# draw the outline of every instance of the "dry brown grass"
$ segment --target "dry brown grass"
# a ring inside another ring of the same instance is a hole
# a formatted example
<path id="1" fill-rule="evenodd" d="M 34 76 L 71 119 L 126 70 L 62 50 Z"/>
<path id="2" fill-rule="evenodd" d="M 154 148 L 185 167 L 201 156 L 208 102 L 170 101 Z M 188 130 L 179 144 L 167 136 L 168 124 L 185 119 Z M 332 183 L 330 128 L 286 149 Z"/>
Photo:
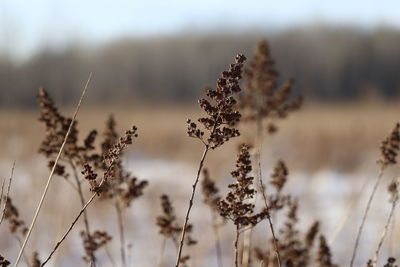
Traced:
<path id="1" fill-rule="evenodd" d="M 339 170 L 350 171 L 363 165 L 368 158 L 377 158 L 379 142 L 398 118 L 398 103 L 366 103 L 358 102 L 343 104 L 326 104 L 306 103 L 301 111 L 294 114 L 286 120 L 278 124 L 280 131 L 278 135 L 270 137 L 266 140 L 267 153 L 280 157 L 284 157 L 292 167 L 298 169 L 314 170 L 328 167 Z M 82 133 L 88 133 L 91 129 L 103 127 L 104 119 L 110 112 L 118 118 L 118 126 L 120 130 L 127 128 L 133 120 L 139 127 L 140 142 L 135 146 L 135 151 L 151 157 L 166 157 L 176 160 L 182 160 L 189 163 L 194 163 L 199 159 L 194 152 L 202 146 L 186 137 L 185 122 L 188 117 L 197 117 L 201 115 L 199 110 L 194 106 L 149 104 L 141 106 L 129 107 L 83 107 L 78 121 L 85 122 L 80 125 Z M 37 110 L 29 111 L 1 110 L 0 115 L 0 158 L 8 160 L 28 160 L 35 156 L 43 133 L 43 127 L 37 121 L 38 114 Z M 229 146 L 218 151 L 210 157 L 217 168 L 221 163 L 234 161 L 228 156 L 235 152 L 235 146 Z M 253 128 L 249 127 L 242 127 L 242 137 L 236 143 L 252 140 Z M 65 109 L 64 114 L 70 110 Z"/>

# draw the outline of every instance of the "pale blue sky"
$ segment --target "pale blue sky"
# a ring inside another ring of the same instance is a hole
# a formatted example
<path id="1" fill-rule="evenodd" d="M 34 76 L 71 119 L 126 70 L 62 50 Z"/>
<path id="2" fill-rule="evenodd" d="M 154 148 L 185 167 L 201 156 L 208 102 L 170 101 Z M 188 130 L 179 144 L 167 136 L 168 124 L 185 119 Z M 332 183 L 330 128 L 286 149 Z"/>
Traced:
<path id="1" fill-rule="evenodd" d="M 317 22 L 321 22 L 329 24 L 350 25 L 366 28 L 372 28 L 384 25 L 400 28 L 400 0 L 277 0 L 273 1 L 265 0 L 227 0 L 165 0 L 161 1 L 151 0 L 116 0 L 110 1 L 92 0 L 0 0 L 0 52 L 21 56 L 26 56 L 43 46 L 64 46 L 72 42 L 96 43 L 127 36 L 141 36 L 167 34 L 194 29 L 205 31 L 221 28 L 259 28 L 267 30 L 284 29 L 290 27 Z"/>

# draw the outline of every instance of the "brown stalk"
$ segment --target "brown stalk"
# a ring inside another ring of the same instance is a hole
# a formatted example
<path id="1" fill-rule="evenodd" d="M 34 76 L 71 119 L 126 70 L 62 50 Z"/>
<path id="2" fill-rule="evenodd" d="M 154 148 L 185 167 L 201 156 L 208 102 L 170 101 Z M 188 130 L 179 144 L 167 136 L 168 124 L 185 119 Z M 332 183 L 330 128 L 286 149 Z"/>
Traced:
<path id="1" fill-rule="evenodd" d="M 15 167 L 15 163 L 14 161 L 12 166 L 11 173 L 9 180 L 8 187 L 7 185 L 7 190 L 5 196 L 5 203 L 1 214 L 0 221 L 0 226 L 2 222 L 3 222 L 7 208 L 7 201 L 9 197 L 10 190 L 13 177 Z M 2 185 L 1 193 L 0 200 L 1 198 L 2 200 L 3 195 L 3 191 L 5 180 L 4 181 Z M 0 201 L 0 205 L 1 203 L 1 199 Z"/>
<path id="2" fill-rule="evenodd" d="M 194 184 L 192 186 L 192 191 L 191 196 L 189 201 L 189 205 L 186 213 L 184 227 L 183 225 L 181 238 L 179 243 L 178 254 L 175 266 L 177 267 L 179 266 L 183 248 L 185 237 L 186 232 L 189 219 L 190 212 L 192 208 L 195 194 L 197 185 L 198 184 L 200 175 L 203 168 L 205 159 L 207 154 L 209 150 L 209 145 L 205 144 L 204 150 L 202 156 L 200 160 L 199 166 Z"/>
<path id="3" fill-rule="evenodd" d="M 236 233 L 234 243 L 234 255 L 235 267 L 239 267 L 238 250 L 238 244 L 240 233 L 239 229 L 239 225 L 236 225 Z"/>
<path id="4" fill-rule="evenodd" d="M 260 191 L 261 191 L 267 213 L 267 218 L 269 225 L 269 226 L 273 239 L 274 248 L 278 264 L 279 267 L 281 267 L 281 258 L 279 250 L 277 238 L 276 237 L 274 228 L 270 213 L 270 208 L 268 204 L 268 202 L 265 191 L 265 187 L 263 183 L 262 174 L 261 161 L 262 139 L 262 121 L 258 120 L 257 125 L 257 145 L 256 158 L 258 169 L 258 176 L 260 187 Z"/>
<path id="5" fill-rule="evenodd" d="M 78 194 L 80 198 L 82 208 L 85 205 L 85 201 L 82 189 L 81 182 L 79 179 L 77 170 L 75 166 L 71 160 L 69 160 L 70 165 L 73 171 L 73 175 L 76 183 L 76 187 Z M 91 242 L 92 238 L 90 234 L 90 230 L 89 223 L 86 210 L 85 210 L 83 214 L 84 222 L 86 233 L 87 238 L 88 238 Z M 94 261 L 90 264 L 96 266 L 96 260 L 94 256 L 94 254 L 91 260 Z"/>
<path id="6" fill-rule="evenodd" d="M 85 211 L 87 207 L 88 207 L 98 194 L 97 192 L 94 192 L 90 198 L 81 209 L 77 216 L 75 218 L 72 222 L 70 226 L 57 243 L 49 255 L 46 259 L 40 266 L 44 266 L 51 258 L 58 248 L 66 238 L 68 235 L 70 233 L 80 217 Z M 103 176 L 103 177 L 97 187 L 98 188 L 102 188 L 106 180 L 106 176 Z M 105 173 L 109 172 L 114 166 L 115 159 L 113 159 Z"/>
<path id="7" fill-rule="evenodd" d="M 383 176 L 385 167 L 383 165 L 380 170 L 379 174 L 377 178 L 372 191 L 369 197 L 367 205 L 363 215 L 362 221 L 358 229 L 358 231 L 355 243 L 353 250 L 351 259 L 350 263 L 350 267 L 353 267 L 355 258 L 357 253 L 362 232 L 363 229 L 373 200 L 378 187 Z"/>
<path id="8" fill-rule="evenodd" d="M 47 180 L 47 182 L 43 192 L 35 213 L 32 221 L 25 238 L 21 248 L 18 254 L 14 267 L 17 267 L 29 239 L 38 217 L 40 211 L 44 202 L 46 196 L 56 168 L 58 162 L 60 158 L 72 129 L 73 125 L 75 122 L 76 118 L 89 84 L 93 73 L 90 73 L 87 81 L 82 92 L 81 96 L 77 105 L 66 135 L 58 153 L 51 171 Z"/>
<path id="9" fill-rule="evenodd" d="M 45 265 L 46 265 L 58 248 L 66 238 L 73 228 L 82 214 L 84 213 L 86 209 L 91 203 L 95 198 L 97 195 L 97 193 L 94 193 L 91 197 L 85 204 L 81 209 L 78 214 L 72 222 L 68 229 L 67 230 L 63 235 L 59 241 L 58 241 L 53 249 L 49 255 L 44 261 L 41 265 L 41 267 Z M 100 186 L 104 183 L 103 182 L 99 184 L 101 185 Z"/>
<path id="10" fill-rule="evenodd" d="M 386 221 L 382 234 L 377 247 L 373 261 L 374 266 L 376 266 L 379 254 L 382 246 L 385 239 L 391 222 L 393 217 L 394 213 L 398 200 L 398 192 L 396 188 L 396 192 L 393 199 L 391 208 L 390 213 Z"/>

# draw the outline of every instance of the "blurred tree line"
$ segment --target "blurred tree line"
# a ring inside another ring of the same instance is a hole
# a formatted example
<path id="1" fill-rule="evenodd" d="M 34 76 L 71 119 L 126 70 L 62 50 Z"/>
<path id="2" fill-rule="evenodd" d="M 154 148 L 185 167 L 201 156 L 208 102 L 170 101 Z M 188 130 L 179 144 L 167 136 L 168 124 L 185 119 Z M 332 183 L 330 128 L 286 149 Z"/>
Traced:
<path id="1" fill-rule="evenodd" d="M 400 87 L 400 31 L 386 28 L 370 31 L 348 28 L 319 27 L 321 28 L 302 28 L 267 34 L 259 32 L 242 33 L 184 34 L 143 39 L 126 39 L 114 41 L 98 47 L 71 46 L 64 50 L 44 49 L 23 62 L 14 62 L 4 54 L 0 58 L 0 103 L 1 107 L 12 106 L 31 106 L 35 104 L 35 96 L 40 85 L 46 87 L 59 102 L 66 104 L 76 100 L 90 71 L 94 73 L 90 98 L 93 103 L 128 103 L 135 100 L 186 101 L 196 99 L 201 93 L 201 89 L 207 86 L 213 86 L 219 74 L 232 60 L 235 54 L 243 53 L 250 58 L 258 41 L 266 38 L 270 42 L 273 56 L 281 73 L 282 78 L 295 77 L 297 90 L 307 97 L 326 100 L 350 100 L 375 95 L 387 98 L 399 97 Z"/>

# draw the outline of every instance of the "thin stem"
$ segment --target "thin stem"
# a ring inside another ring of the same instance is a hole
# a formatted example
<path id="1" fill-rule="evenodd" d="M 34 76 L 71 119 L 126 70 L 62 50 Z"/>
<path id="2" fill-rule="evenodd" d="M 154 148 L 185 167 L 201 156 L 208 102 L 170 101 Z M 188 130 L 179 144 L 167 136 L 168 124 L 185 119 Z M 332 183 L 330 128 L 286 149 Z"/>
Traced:
<path id="1" fill-rule="evenodd" d="M 56 158 L 52 169 L 50 173 L 45 187 L 38 205 L 32 221 L 22 246 L 19 252 L 18 256 L 14 265 L 14 267 L 17 267 L 32 232 L 34 226 L 36 222 L 40 211 L 43 204 L 49 188 L 54 173 L 58 162 L 64 149 L 66 143 L 71 132 L 72 127 L 75 122 L 76 118 L 87 89 L 92 76 L 91 72 L 87 81 L 80 98 L 73 116 L 67 132 L 58 154 Z"/>
<path id="2" fill-rule="evenodd" d="M 2 183 L 0 194 L 0 209 L 1 207 L 1 206 L 3 198 L 4 188 L 6 180 L 6 179 L 5 177 Z"/>
<path id="3" fill-rule="evenodd" d="M 217 222 L 217 218 L 214 210 L 211 209 L 212 223 L 215 239 L 215 245 L 217 257 L 218 266 L 221 267 L 223 267 L 222 258 L 222 252 L 219 235 L 218 227 Z"/>
<path id="4" fill-rule="evenodd" d="M 71 159 L 70 158 L 69 163 L 72 169 L 74 178 L 76 183 L 76 187 L 81 203 L 81 207 L 85 206 L 85 201 L 81 184 L 81 181 L 79 180 L 78 173 L 76 167 Z M 91 244 L 92 243 L 92 239 L 89 224 L 88 218 L 86 210 L 85 210 L 83 214 L 84 224 L 85 226 L 86 236 Z M 93 266 L 96 266 L 96 258 L 93 251 L 92 253 L 91 251 L 90 259 Z"/>
<path id="5" fill-rule="evenodd" d="M 350 263 L 350 267 L 353 267 L 354 262 L 358 248 L 360 239 L 364 225 L 374 197 L 380 182 L 383 176 L 384 171 L 384 167 L 383 166 L 380 170 L 379 174 L 376 181 L 372 191 L 369 197 L 367 205 L 363 216 L 362 221 L 359 227 L 355 243 L 353 250 L 351 259 Z"/>
<path id="6" fill-rule="evenodd" d="M 116 210 L 117 214 L 118 226 L 119 230 L 120 242 L 120 250 L 122 265 L 125 267 L 126 265 L 125 241 L 124 228 L 123 221 L 122 210 L 121 208 L 118 200 L 116 200 L 115 205 Z"/>
<path id="7" fill-rule="evenodd" d="M 394 255 L 394 248 L 395 240 L 396 240 L 395 236 L 397 232 L 395 229 L 396 223 L 396 215 L 394 214 L 392 219 L 391 226 L 391 233 L 389 239 L 388 254 L 390 255 Z"/>
<path id="8" fill-rule="evenodd" d="M 398 193 L 396 193 L 393 200 L 391 209 L 390 213 L 388 217 L 385 225 L 380 239 L 378 245 L 373 261 L 373 265 L 376 266 L 379 254 L 384 241 L 386 236 L 392 219 L 394 214 L 395 209 L 397 204 L 398 198 Z"/>
<path id="9" fill-rule="evenodd" d="M 91 197 L 82 208 L 79 212 L 78 214 L 72 222 L 71 224 L 67 230 L 63 235 L 59 241 L 58 241 L 53 249 L 49 255 L 46 259 L 41 265 L 41 267 L 47 264 L 47 263 L 51 258 L 58 248 L 66 238 L 73 228 L 77 222 L 80 217 L 95 198 L 97 195 L 97 193 L 94 193 Z M 101 186 L 102 182 L 100 185 Z"/>
<path id="10" fill-rule="evenodd" d="M 2 222 L 3 222 L 7 208 L 7 202 L 8 200 L 11 187 L 11 185 L 14 173 L 15 166 L 15 162 L 14 161 L 12 166 L 11 173 L 9 180 L 5 197 L 5 202 L 0 219 L 0 226 Z M 3 190 L 4 182 L 2 188 L 1 197 L 3 194 Z"/>
<path id="11" fill-rule="evenodd" d="M 14 235 L 15 238 L 19 244 L 20 247 L 22 247 L 22 241 L 20 237 L 16 235 Z M 27 265 L 29 266 L 29 260 L 27 256 L 26 257 L 26 252 L 25 254 L 24 252 L 23 257 Z"/>
<path id="12" fill-rule="evenodd" d="M 281 267 L 281 258 L 279 250 L 277 238 L 276 237 L 274 228 L 273 223 L 271 218 L 270 209 L 266 195 L 265 188 L 262 177 L 261 159 L 262 141 L 262 122 L 258 119 L 257 126 L 257 142 L 258 140 L 257 148 L 256 157 L 258 169 L 258 173 L 260 188 L 264 202 L 265 207 L 267 212 L 267 218 L 269 225 L 270 230 L 272 235 L 274 248 L 278 264 L 279 267 Z"/>
<path id="13" fill-rule="evenodd" d="M 57 243 L 50 254 L 44 262 L 43 262 L 41 266 L 44 266 L 51 258 L 58 248 L 66 238 L 73 228 L 76 223 L 80 217 L 85 211 L 87 207 L 88 207 L 98 194 L 98 193 L 95 192 L 86 203 L 82 208 L 76 217 L 73 221 L 68 229 Z M 102 187 L 106 181 L 106 176 L 104 175 L 99 184 L 97 187 L 102 189 Z M 114 165 L 115 159 L 112 160 L 112 161 L 105 172 L 106 173 L 111 170 L 111 169 Z"/>
<path id="14" fill-rule="evenodd" d="M 235 267 L 239 267 L 238 252 L 238 244 L 240 233 L 239 229 L 239 225 L 237 225 L 236 228 L 236 233 L 234 243 L 234 255 L 235 263 Z"/>
<path id="15" fill-rule="evenodd" d="M 188 223 L 189 219 L 190 212 L 192 208 L 195 194 L 197 185 L 198 184 L 200 175 L 203 168 L 205 159 L 207 154 L 209 150 L 209 146 L 205 145 L 204 151 L 202 155 L 197 173 L 196 179 L 193 185 L 192 186 L 192 191 L 191 196 L 189 201 L 189 205 L 186 213 L 185 222 L 182 231 L 182 233 L 179 245 L 177 258 L 176 262 L 175 267 L 179 266 L 182 253 L 183 246 L 184 244 L 184 240 Z"/>

